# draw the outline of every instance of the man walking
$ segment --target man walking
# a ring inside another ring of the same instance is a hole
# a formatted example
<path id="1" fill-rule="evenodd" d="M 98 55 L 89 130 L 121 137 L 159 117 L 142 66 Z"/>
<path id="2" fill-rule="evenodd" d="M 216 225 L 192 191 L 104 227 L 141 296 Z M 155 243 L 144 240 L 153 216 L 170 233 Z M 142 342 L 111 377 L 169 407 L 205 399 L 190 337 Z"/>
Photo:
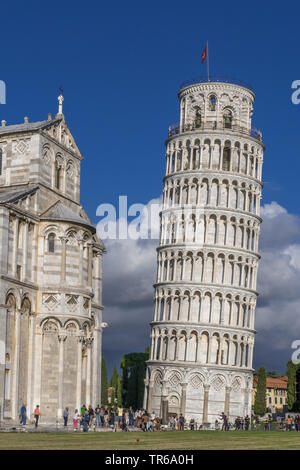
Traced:
<path id="1" fill-rule="evenodd" d="M 180 414 L 179 419 L 179 430 L 182 431 L 184 430 L 184 426 L 185 420 L 182 414 Z"/>
<path id="2" fill-rule="evenodd" d="M 21 418 L 20 422 L 22 425 L 23 429 L 25 429 L 26 423 L 27 414 L 26 403 L 23 403 L 23 404 L 20 411 Z"/>
<path id="3" fill-rule="evenodd" d="M 69 410 L 69 409 L 70 408 L 66 407 L 63 414 L 64 423 L 64 427 L 67 427 L 68 422 Z"/>

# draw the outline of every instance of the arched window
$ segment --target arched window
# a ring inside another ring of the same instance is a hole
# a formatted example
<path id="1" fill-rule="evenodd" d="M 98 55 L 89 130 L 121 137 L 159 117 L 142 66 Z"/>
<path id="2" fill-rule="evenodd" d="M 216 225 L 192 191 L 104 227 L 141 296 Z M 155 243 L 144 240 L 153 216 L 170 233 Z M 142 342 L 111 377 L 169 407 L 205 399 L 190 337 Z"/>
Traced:
<path id="1" fill-rule="evenodd" d="M 48 252 L 50 253 L 54 253 L 55 251 L 55 234 L 51 233 L 50 235 L 49 233 L 48 240 Z"/>
<path id="2" fill-rule="evenodd" d="M 231 111 L 227 109 L 228 110 L 225 110 L 223 117 L 224 115 L 224 127 L 226 128 L 230 128 L 231 130 L 232 126 L 232 115 Z"/>
<path id="3" fill-rule="evenodd" d="M 195 121 L 195 126 L 196 128 L 200 128 L 201 126 L 201 112 L 200 108 L 197 108 L 196 112 Z"/>
<path id="4" fill-rule="evenodd" d="M 215 111 L 216 109 L 216 98 L 214 95 L 210 97 L 209 108 L 210 106 L 210 111 Z"/>
<path id="5" fill-rule="evenodd" d="M 223 159 L 222 170 L 229 171 L 230 169 L 231 150 L 232 149 L 228 146 L 225 146 L 223 152 Z"/>
<path id="6" fill-rule="evenodd" d="M 55 185 L 56 189 L 60 190 L 61 189 L 62 169 L 60 165 L 56 164 L 55 171 Z"/>

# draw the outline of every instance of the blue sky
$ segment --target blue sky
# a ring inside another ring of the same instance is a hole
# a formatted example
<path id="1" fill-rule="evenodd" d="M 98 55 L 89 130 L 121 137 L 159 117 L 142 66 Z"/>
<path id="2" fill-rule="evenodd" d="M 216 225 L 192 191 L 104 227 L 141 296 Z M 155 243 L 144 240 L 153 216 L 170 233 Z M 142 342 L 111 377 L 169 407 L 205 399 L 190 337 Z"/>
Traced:
<path id="1" fill-rule="evenodd" d="M 300 105 L 296 106 L 291 103 L 291 82 L 300 78 L 299 63 L 299 21 L 300 5 L 295 2 L 281 4 L 253 1 L 246 7 L 240 2 L 202 2 L 191 0 L 186 3 L 175 0 L 145 2 L 137 1 L 86 2 L 53 1 L 49 4 L 30 0 L 1 4 L 1 48 L 0 79 L 7 83 L 7 105 L 0 105 L 0 119 L 5 119 L 8 124 L 22 122 L 25 115 L 32 121 L 46 119 L 48 112 L 56 113 L 58 88 L 61 84 L 64 89 L 64 113 L 69 126 L 85 158 L 82 167 L 81 200 L 92 220 L 97 223 L 96 208 L 101 202 L 116 203 L 120 194 L 128 195 L 129 203 L 145 203 L 161 194 L 164 165 L 164 142 L 167 136 L 168 125 L 178 119 L 178 105 L 177 94 L 181 82 L 206 72 L 205 66 L 201 64 L 201 54 L 207 39 L 209 43 L 211 74 L 238 78 L 251 84 L 256 94 L 253 124 L 262 130 L 266 148 L 263 175 L 264 182 L 263 203 L 268 204 L 275 201 L 293 215 L 300 216 L 299 193 L 299 175 L 300 169 L 299 146 Z M 119 361 L 117 352 L 110 352 L 108 362 Z"/>

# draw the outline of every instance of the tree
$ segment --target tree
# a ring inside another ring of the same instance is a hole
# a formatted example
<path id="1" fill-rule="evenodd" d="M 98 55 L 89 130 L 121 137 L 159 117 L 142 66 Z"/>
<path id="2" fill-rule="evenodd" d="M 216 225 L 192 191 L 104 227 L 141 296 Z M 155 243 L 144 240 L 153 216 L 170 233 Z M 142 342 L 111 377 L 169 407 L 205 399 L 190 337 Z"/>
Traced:
<path id="1" fill-rule="evenodd" d="M 112 388 L 111 403 L 115 405 L 116 404 L 121 407 L 123 401 L 122 396 L 122 381 L 115 364 L 114 366 L 110 384 Z"/>
<path id="2" fill-rule="evenodd" d="M 123 388 L 123 404 L 127 407 L 131 406 L 134 408 L 140 408 L 143 406 L 144 388 L 144 381 L 146 373 L 146 362 L 149 358 L 149 348 L 146 348 L 145 353 L 133 353 L 127 354 L 122 357 L 120 366 L 123 371 L 123 378 L 122 382 Z"/>
<path id="3" fill-rule="evenodd" d="M 283 374 L 278 374 L 276 371 L 272 370 L 267 372 L 267 376 L 271 378 L 278 378 L 283 376 Z"/>
<path id="4" fill-rule="evenodd" d="M 267 376 L 265 368 L 263 366 L 258 370 L 257 377 L 257 385 L 255 397 L 254 408 L 254 413 L 261 416 L 265 414 L 266 412 L 266 382 Z"/>
<path id="5" fill-rule="evenodd" d="M 122 381 L 120 375 L 118 377 L 117 395 L 117 402 L 118 406 L 122 406 L 123 401 L 122 394 Z"/>
<path id="6" fill-rule="evenodd" d="M 113 370 L 113 371 L 111 379 L 111 387 L 112 387 L 116 390 L 117 390 L 118 384 L 118 379 L 119 375 L 115 364 Z"/>
<path id="7" fill-rule="evenodd" d="M 287 388 L 287 400 L 288 410 L 291 411 L 293 410 L 293 407 L 296 400 L 296 392 L 295 388 L 296 382 L 296 375 L 298 366 L 291 361 L 293 360 L 289 360 L 287 363 L 287 372 L 286 374 L 288 379 Z"/>
<path id="8" fill-rule="evenodd" d="M 103 356 L 102 358 L 101 377 L 101 404 L 107 404 L 108 400 L 108 379 L 106 363 L 106 362 Z"/>

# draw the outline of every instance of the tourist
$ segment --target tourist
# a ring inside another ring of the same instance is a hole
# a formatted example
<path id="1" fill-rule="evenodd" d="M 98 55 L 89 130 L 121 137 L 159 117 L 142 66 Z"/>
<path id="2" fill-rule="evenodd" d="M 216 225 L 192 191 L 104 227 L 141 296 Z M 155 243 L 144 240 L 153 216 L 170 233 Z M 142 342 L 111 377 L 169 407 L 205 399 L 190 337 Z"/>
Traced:
<path id="1" fill-rule="evenodd" d="M 39 405 L 36 405 L 36 407 L 34 411 L 35 427 L 36 429 L 38 426 L 38 422 L 40 418 L 41 414 L 40 413 Z"/>
<path id="2" fill-rule="evenodd" d="M 146 432 L 148 429 L 149 416 L 148 416 L 147 412 L 145 412 L 142 417 L 142 428 L 143 432 Z"/>
<path id="3" fill-rule="evenodd" d="M 225 430 L 226 430 L 226 414 L 223 412 L 222 411 L 221 417 L 222 423 L 223 421 L 222 426 L 222 431 Z"/>
<path id="4" fill-rule="evenodd" d="M 152 432 L 154 431 L 153 424 L 153 419 L 152 421 L 151 416 L 148 416 L 147 429 L 147 431 L 152 431 Z"/>
<path id="5" fill-rule="evenodd" d="M 182 431 L 184 430 L 184 427 L 185 419 L 182 414 L 180 414 L 179 419 L 179 430 Z"/>
<path id="6" fill-rule="evenodd" d="M 100 427 L 100 410 L 101 412 L 100 408 L 99 404 L 98 404 L 95 409 L 95 416 L 96 420 L 95 423 L 96 427 Z"/>
<path id="7" fill-rule="evenodd" d="M 100 413 L 100 417 L 101 427 L 103 428 L 105 423 L 104 422 L 104 416 L 105 410 L 103 406 L 101 406 Z"/>
<path id="8" fill-rule="evenodd" d="M 126 425 L 128 426 L 129 424 L 129 412 L 127 409 L 124 414 L 123 412 L 123 416 L 122 420 L 125 420 Z"/>
<path id="9" fill-rule="evenodd" d="M 292 429 L 292 421 L 290 415 L 288 415 L 286 419 L 286 431 L 291 431 Z"/>
<path id="10" fill-rule="evenodd" d="M 299 415 L 296 415 L 295 420 L 295 430 L 298 432 L 300 429 L 300 419 Z"/>
<path id="11" fill-rule="evenodd" d="M 240 417 L 237 417 L 235 420 L 235 430 L 240 430 L 241 422 Z"/>
<path id="12" fill-rule="evenodd" d="M 118 409 L 118 419 L 119 427 L 123 421 L 123 410 L 122 406 L 119 406 Z M 129 419 L 129 415 L 128 413 L 128 417 Z M 125 415 L 126 417 L 126 412 Z"/>
<path id="13" fill-rule="evenodd" d="M 27 411 L 26 407 L 26 403 L 23 403 L 23 404 L 20 411 L 20 424 L 22 424 L 22 426 L 24 429 L 26 425 Z"/>
<path id="14" fill-rule="evenodd" d="M 63 414 L 64 423 L 64 427 L 67 427 L 69 414 L 69 409 L 70 408 L 66 407 Z"/>
<path id="15" fill-rule="evenodd" d="M 171 430 L 175 430 L 176 428 L 176 424 L 175 417 L 172 415 L 169 419 L 169 425 L 171 429 Z"/>
<path id="16" fill-rule="evenodd" d="M 76 431 L 77 431 L 78 423 L 79 414 L 77 409 L 75 409 L 75 412 L 73 416 L 73 430 Z"/>
<path id="17" fill-rule="evenodd" d="M 104 420 L 104 424 L 106 429 L 108 429 L 109 425 L 109 415 L 107 407 L 104 411 L 104 417 L 103 415 Z"/>
<path id="18" fill-rule="evenodd" d="M 119 417 L 117 413 L 116 413 L 114 417 L 114 432 L 117 432 L 119 425 Z"/>
<path id="19" fill-rule="evenodd" d="M 248 431 L 249 429 L 250 423 L 250 419 L 248 415 L 245 417 L 245 430 Z"/>
<path id="20" fill-rule="evenodd" d="M 81 408 L 81 412 L 82 418 L 84 415 L 86 410 L 86 406 L 84 405 L 83 404 Z"/>
<path id="21" fill-rule="evenodd" d="M 154 430 L 159 431 L 161 430 L 160 425 L 161 425 L 160 420 L 157 416 L 154 420 Z"/>
<path id="22" fill-rule="evenodd" d="M 268 415 L 265 423 L 265 430 L 267 431 L 271 431 L 271 427 L 272 419 L 271 415 Z"/>
<path id="23" fill-rule="evenodd" d="M 115 416 L 115 410 L 113 406 L 112 406 L 110 410 L 110 425 L 113 429 L 114 426 Z"/>
<path id="24" fill-rule="evenodd" d="M 125 432 L 129 432 L 129 430 L 126 424 L 127 423 L 123 421 L 120 426 L 121 430 Z"/>
<path id="25" fill-rule="evenodd" d="M 90 421 L 90 419 L 89 415 L 88 410 L 85 410 L 85 412 L 83 418 L 83 430 L 84 432 L 88 432 L 89 425 Z"/>
<path id="26" fill-rule="evenodd" d="M 195 422 L 194 418 L 191 418 L 190 421 L 189 426 L 191 431 L 194 431 L 195 423 Z"/>
<path id="27" fill-rule="evenodd" d="M 134 425 L 134 412 L 131 406 L 129 409 L 129 426 L 133 427 Z"/>
<path id="28" fill-rule="evenodd" d="M 88 408 L 89 422 L 89 427 L 91 428 L 93 424 L 94 416 L 94 411 L 91 405 L 90 404 Z"/>

